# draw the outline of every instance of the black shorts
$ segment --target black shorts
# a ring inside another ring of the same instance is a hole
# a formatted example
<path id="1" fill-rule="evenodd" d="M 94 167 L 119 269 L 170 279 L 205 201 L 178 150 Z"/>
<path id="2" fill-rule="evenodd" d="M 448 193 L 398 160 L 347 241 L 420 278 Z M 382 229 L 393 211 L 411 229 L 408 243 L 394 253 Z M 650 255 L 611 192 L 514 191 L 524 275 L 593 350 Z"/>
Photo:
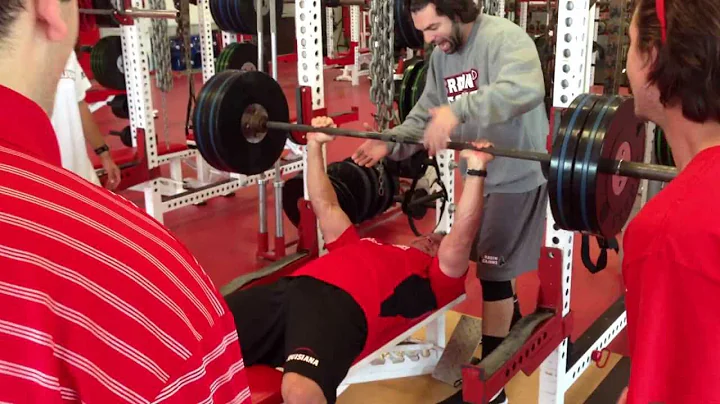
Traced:
<path id="1" fill-rule="evenodd" d="M 234 316 L 245 365 L 263 364 L 275 367 L 283 367 L 285 372 L 294 372 L 315 381 L 323 391 L 328 403 L 335 403 L 337 389 L 357 357 L 363 350 L 367 336 L 367 325 L 365 315 L 361 308 L 348 293 L 334 286 L 310 277 L 290 277 L 281 279 L 274 283 L 236 291 L 226 297 L 227 304 Z"/>

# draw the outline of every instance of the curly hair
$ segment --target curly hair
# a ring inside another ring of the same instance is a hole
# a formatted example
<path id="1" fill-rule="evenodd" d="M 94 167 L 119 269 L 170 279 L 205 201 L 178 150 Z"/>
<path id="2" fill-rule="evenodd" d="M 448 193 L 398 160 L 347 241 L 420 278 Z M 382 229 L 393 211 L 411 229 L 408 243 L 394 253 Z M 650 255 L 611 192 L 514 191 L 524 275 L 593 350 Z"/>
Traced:
<path id="1" fill-rule="evenodd" d="M 434 4 L 438 15 L 447 17 L 454 21 L 457 17 L 462 23 L 469 23 L 476 20 L 480 12 L 473 0 L 410 0 L 410 12 L 417 12 L 423 9 L 429 4 Z"/>
<path id="2" fill-rule="evenodd" d="M 659 88 L 661 103 L 665 106 L 681 106 L 684 117 L 695 122 L 720 121 L 720 34 L 720 2 L 716 0 L 637 0 L 636 19 L 638 34 L 636 39 L 638 48 L 644 55 L 650 55 L 653 51 L 657 51 L 657 56 L 650 68 L 648 80 Z"/>

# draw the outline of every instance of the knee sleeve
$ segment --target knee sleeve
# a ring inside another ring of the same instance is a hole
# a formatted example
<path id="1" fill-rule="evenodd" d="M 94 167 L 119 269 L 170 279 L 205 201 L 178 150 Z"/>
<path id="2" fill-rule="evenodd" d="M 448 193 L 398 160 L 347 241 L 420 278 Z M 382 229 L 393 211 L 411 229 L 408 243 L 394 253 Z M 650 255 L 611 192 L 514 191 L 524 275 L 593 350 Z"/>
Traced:
<path id="1" fill-rule="evenodd" d="M 490 281 L 480 280 L 482 288 L 483 301 L 498 301 L 506 299 L 513 298 L 514 294 L 511 281 Z"/>

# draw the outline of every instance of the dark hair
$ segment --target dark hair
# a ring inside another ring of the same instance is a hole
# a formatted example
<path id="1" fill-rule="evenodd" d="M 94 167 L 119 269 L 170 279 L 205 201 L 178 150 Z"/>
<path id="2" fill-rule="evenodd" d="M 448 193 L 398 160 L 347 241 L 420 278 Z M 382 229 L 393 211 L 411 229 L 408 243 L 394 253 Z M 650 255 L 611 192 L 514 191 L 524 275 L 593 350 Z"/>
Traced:
<path id="1" fill-rule="evenodd" d="M 18 12 L 24 8 L 24 0 L 0 0 L 0 41 L 4 40 L 8 34 L 9 29 L 11 25 L 15 22 Z"/>
<path id="2" fill-rule="evenodd" d="M 636 15 L 638 34 L 636 39 L 638 48 L 642 53 L 649 55 L 653 48 L 657 50 L 657 58 L 651 67 L 648 79 L 658 87 L 662 104 L 666 106 L 681 105 L 684 117 L 694 122 L 703 123 L 709 120 L 720 121 L 720 35 L 720 2 L 716 0 L 662 0 L 665 4 L 665 30 L 663 34 L 656 7 L 656 0 L 638 0 Z"/>
<path id="3" fill-rule="evenodd" d="M 474 0 L 410 0 L 410 10 L 412 13 L 420 11 L 425 8 L 428 4 L 435 4 L 437 14 L 441 16 L 446 16 L 453 21 L 457 18 L 463 23 L 469 23 L 475 21 L 479 14 L 479 9 L 473 1 Z"/>

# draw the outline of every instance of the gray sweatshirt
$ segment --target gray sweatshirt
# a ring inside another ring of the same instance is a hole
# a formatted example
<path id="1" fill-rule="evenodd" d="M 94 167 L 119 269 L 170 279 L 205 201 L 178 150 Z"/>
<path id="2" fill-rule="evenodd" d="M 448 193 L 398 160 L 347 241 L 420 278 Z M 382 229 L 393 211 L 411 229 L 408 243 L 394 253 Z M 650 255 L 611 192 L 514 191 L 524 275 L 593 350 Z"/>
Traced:
<path id="1" fill-rule="evenodd" d="M 507 19 L 481 14 L 475 22 L 467 43 L 457 52 L 449 55 L 439 50 L 433 51 L 429 62 L 426 84 L 422 95 L 403 123 L 388 131 L 392 134 L 422 138 L 425 126 L 429 121 L 428 109 L 448 103 L 461 123 L 450 138 L 454 140 L 468 142 L 486 138 L 499 148 L 513 148 L 535 151 L 546 151 L 546 141 L 549 129 L 548 119 L 543 102 L 545 91 L 540 61 L 534 42 L 522 28 Z M 530 161 L 497 157 L 489 165 L 485 188 L 486 193 L 522 193 L 536 188 L 546 182 L 539 163 Z M 390 159 L 401 160 L 420 150 L 423 146 L 394 143 L 389 143 Z M 461 161 L 461 173 L 465 176 L 465 164 Z"/>

